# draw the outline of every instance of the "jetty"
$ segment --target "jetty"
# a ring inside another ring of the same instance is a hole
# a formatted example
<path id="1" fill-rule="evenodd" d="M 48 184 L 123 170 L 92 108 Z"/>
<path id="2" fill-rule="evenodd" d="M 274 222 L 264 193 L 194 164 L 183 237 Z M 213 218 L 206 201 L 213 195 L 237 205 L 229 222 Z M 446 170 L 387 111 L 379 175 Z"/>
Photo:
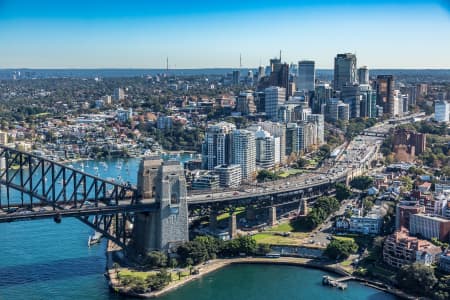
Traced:
<path id="1" fill-rule="evenodd" d="M 334 287 L 336 287 L 342 290 L 346 289 L 348 286 L 345 282 L 349 280 L 351 280 L 355 278 L 352 276 L 348 276 L 339 278 L 335 278 L 331 276 L 327 275 L 324 275 L 322 280 L 322 284 Z"/>

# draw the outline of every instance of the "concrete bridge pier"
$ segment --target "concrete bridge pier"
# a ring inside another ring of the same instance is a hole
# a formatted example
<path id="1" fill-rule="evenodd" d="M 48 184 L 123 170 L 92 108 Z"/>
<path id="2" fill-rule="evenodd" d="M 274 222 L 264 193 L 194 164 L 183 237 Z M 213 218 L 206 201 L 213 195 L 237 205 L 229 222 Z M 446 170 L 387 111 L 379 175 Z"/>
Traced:
<path id="1" fill-rule="evenodd" d="M 250 206 L 246 208 L 246 220 L 251 221 L 255 220 L 256 218 L 256 209 L 254 207 Z"/>
<path id="2" fill-rule="evenodd" d="M 188 241 L 188 213 L 186 184 L 183 167 L 178 162 L 172 161 L 162 162 L 159 157 L 153 157 L 142 160 L 139 168 L 138 181 L 138 191 L 142 201 L 148 202 L 153 201 L 159 204 L 159 209 L 153 213 L 140 213 L 136 214 L 133 229 L 133 245 L 138 253 L 145 254 L 150 251 L 157 250 L 169 252 L 182 243 Z"/>
<path id="3" fill-rule="evenodd" d="M 211 232 L 216 232 L 217 228 L 217 213 L 216 211 L 212 211 L 210 212 L 209 221 L 209 227 Z"/>
<path id="4" fill-rule="evenodd" d="M 236 238 L 237 236 L 237 220 L 236 215 L 233 211 L 231 214 L 230 212 L 229 223 L 229 233 L 230 239 Z"/>
<path id="5" fill-rule="evenodd" d="M 272 206 L 270 207 L 269 208 L 269 218 L 268 222 L 269 226 L 273 226 L 277 224 L 277 217 L 276 206 Z"/>

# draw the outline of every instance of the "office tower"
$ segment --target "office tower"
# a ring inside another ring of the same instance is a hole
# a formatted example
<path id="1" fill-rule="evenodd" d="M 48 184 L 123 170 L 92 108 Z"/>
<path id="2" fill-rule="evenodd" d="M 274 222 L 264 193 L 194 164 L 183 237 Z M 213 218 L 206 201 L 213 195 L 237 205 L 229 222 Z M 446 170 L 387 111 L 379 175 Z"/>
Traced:
<path id="1" fill-rule="evenodd" d="M 285 98 L 287 99 L 288 94 L 287 92 L 289 89 L 289 65 L 285 63 L 281 63 L 281 59 L 275 58 L 270 60 L 270 67 L 271 71 L 270 75 L 268 79 L 268 85 L 271 86 L 275 86 L 285 88 L 286 90 Z"/>
<path id="2" fill-rule="evenodd" d="M 258 113 L 265 112 L 265 93 L 263 92 L 255 92 L 254 95 L 254 100 L 256 108 L 256 112 Z"/>
<path id="3" fill-rule="evenodd" d="M 360 117 L 360 105 L 361 99 L 360 88 L 359 84 L 353 84 L 351 85 L 347 84 L 342 87 L 341 96 L 342 99 L 344 103 L 348 104 L 350 109 L 350 118 L 356 118 Z"/>
<path id="4" fill-rule="evenodd" d="M 241 112 L 243 116 L 244 115 L 248 115 L 253 114 L 256 112 L 256 107 L 255 105 L 253 93 L 250 91 L 244 91 L 246 92 L 241 92 L 238 96 L 236 100 L 236 111 Z"/>
<path id="5" fill-rule="evenodd" d="M 401 98 L 402 110 L 403 115 L 404 115 L 409 112 L 409 98 L 407 94 L 401 94 Z"/>
<path id="6" fill-rule="evenodd" d="M 305 61 L 299 61 L 298 64 L 298 68 L 297 89 L 299 90 L 314 91 L 315 89 L 315 62 L 313 61 L 303 60 Z"/>
<path id="7" fill-rule="evenodd" d="M 392 116 L 396 115 L 395 114 L 394 91 L 394 77 L 391 75 L 379 75 L 376 80 L 377 98 L 377 105 L 382 106 L 384 114 L 388 114 Z"/>
<path id="8" fill-rule="evenodd" d="M 370 85 L 360 85 L 361 102 L 360 109 L 360 117 L 371 118 L 376 118 L 377 116 L 376 99 L 376 93 L 375 91 L 371 89 Z"/>
<path id="9" fill-rule="evenodd" d="M 356 55 L 349 53 L 344 54 L 339 54 L 335 57 L 334 66 L 334 89 L 340 91 L 344 85 L 349 84 L 354 84 L 357 80 L 357 71 L 356 66 L 357 64 Z"/>
<path id="10" fill-rule="evenodd" d="M 349 111 L 350 113 L 350 110 L 349 105 L 341 102 L 337 106 L 338 115 L 338 119 L 341 120 L 348 121 L 350 116 Z"/>
<path id="11" fill-rule="evenodd" d="M 204 169 L 212 170 L 218 165 L 226 165 L 230 163 L 231 159 L 231 135 L 232 131 L 236 129 L 236 126 L 233 124 L 225 122 L 220 122 L 220 123 L 209 125 L 206 130 L 204 141 L 202 147 L 202 164 Z"/>
<path id="12" fill-rule="evenodd" d="M 264 122 L 258 122 L 257 125 L 260 126 L 264 130 L 268 132 L 275 138 L 279 138 L 279 150 L 275 149 L 275 153 L 279 152 L 280 154 L 280 162 L 277 162 L 277 154 L 275 154 L 275 162 L 276 164 L 285 162 L 286 144 L 286 126 L 283 124 L 275 122 L 266 121 Z"/>
<path id="13" fill-rule="evenodd" d="M 232 73 L 232 85 L 239 85 L 240 81 L 240 71 L 238 70 L 234 70 Z"/>
<path id="14" fill-rule="evenodd" d="M 277 119 L 278 115 L 278 110 L 281 105 L 284 104 L 286 97 L 286 89 L 281 87 L 273 86 L 269 87 L 264 90 L 265 96 L 265 110 L 267 118 L 272 119 Z"/>
<path id="15" fill-rule="evenodd" d="M 369 70 L 367 66 L 363 66 L 358 69 L 358 80 L 359 84 L 369 84 Z"/>
<path id="16" fill-rule="evenodd" d="M 314 143 L 314 144 L 319 145 L 321 145 L 325 143 L 324 136 L 324 115 L 320 114 L 311 114 L 307 116 L 307 121 L 311 123 L 315 124 L 316 128 L 315 127 L 316 134 L 315 132 L 316 139 Z"/>
<path id="17" fill-rule="evenodd" d="M 437 122 L 449 122 L 450 114 L 450 103 L 444 100 L 437 100 L 439 101 L 435 101 L 435 113 L 434 120 Z"/>
<path id="18" fill-rule="evenodd" d="M 417 83 L 417 96 L 421 98 L 422 100 L 428 93 L 428 84 L 423 83 L 419 83 L 418 85 Z"/>
<path id="19" fill-rule="evenodd" d="M 319 84 L 315 86 L 315 91 L 313 99 L 312 110 L 313 113 L 321 113 L 323 114 L 322 108 L 326 103 L 328 99 L 332 98 L 333 94 L 333 90 L 331 86 L 328 84 Z"/>
<path id="20" fill-rule="evenodd" d="M 337 98 L 328 98 L 326 104 L 325 114 L 327 121 L 332 122 L 336 122 L 338 119 L 338 107 L 339 103 L 343 103 Z"/>
<path id="21" fill-rule="evenodd" d="M 265 78 L 265 68 L 263 66 L 259 66 L 258 71 L 258 76 L 257 74 L 258 78 L 257 76 L 258 83 L 264 76 Z"/>
<path id="22" fill-rule="evenodd" d="M 123 101 L 125 98 L 125 93 L 123 89 L 121 88 L 115 88 L 113 94 L 113 99 L 116 101 Z"/>
<path id="23" fill-rule="evenodd" d="M 248 130 L 244 130 L 234 130 L 232 134 L 232 150 L 233 164 L 239 164 L 241 167 L 241 175 L 243 180 L 252 180 L 255 174 L 256 170 L 256 154 L 255 137 L 254 133 Z"/>

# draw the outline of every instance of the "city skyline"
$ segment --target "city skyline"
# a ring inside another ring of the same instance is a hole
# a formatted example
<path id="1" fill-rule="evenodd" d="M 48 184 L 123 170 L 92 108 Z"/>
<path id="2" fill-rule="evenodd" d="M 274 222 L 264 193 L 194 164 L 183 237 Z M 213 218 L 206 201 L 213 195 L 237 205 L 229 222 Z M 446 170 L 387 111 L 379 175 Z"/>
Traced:
<path id="1" fill-rule="evenodd" d="M 367 1 L 363 4 L 353 1 L 322 0 L 319 5 L 313 1 L 248 1 L 244 3 L 234 0 L 214 5 L 202 0 L 187 4 L 180 1 L 173 1 L 170 6 L 142 1 L 135 1 L 131 4 L 121 1 L 78 1 L 74 3 L 64 3 L 48 0 L 38 2 L 2 0 L 0 4 L 0 68 L 165 68 L 167 56 L 171 69 L 194 68 L 238 68 L 242 56 L 242 66 L 254 68 L 260 65 L 267 65 L 270 58 L 278 56 L 281 48 L 283 61 L 296 63 L 300 60 L 315 60 L 317 69 L 332 69 L 335 54 L 349 52 L 357 54 L 359 66 L 366 65 L 370 68 L 450 68 L 450 41 L 444 38 L 450 30 L 450 6 L 448 1 Z"/>

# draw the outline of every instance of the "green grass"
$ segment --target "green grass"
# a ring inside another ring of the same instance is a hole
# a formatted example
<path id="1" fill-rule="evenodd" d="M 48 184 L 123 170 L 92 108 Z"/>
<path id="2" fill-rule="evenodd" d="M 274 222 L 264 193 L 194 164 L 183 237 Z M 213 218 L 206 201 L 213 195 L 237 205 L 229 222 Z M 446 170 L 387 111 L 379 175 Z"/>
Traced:
<path id="1" fill-rule="evenodd" d="M 268 230 L 268 231 L 277 232 L 292 232 L 294 231 L 294 227 L 289 223 L 291 222 L 287 222 L 273 227 Z"/>
<path id="2" fill-rule="evenodd" d="M 217 216 L 217 221 L 219 222 L 229 218 L 230 216 L 230 212 L 226 212 Z M 238 215 L 244 212 L 245 210 L 245 208 L 243 207 L 237 207 L 234 213 L 237 215 Z"/>
<path id="3" fill-rule="evenodd" d="M 355 238 L 351 237 L 339 236 L 333 236 L 333 240 L 334 239 L 341 241 L 351 241 L 355 242 Z"/>
<path id="4" fill-rule="evenodd" d="M 290 169 L 288 170 L 283 172 L 277 175 L 282 178 L 286 178 L 290 176 L 303 173 L 305 171 L 298 169 Z"/>
<path id="5" fill-rule="evenodd" d="M 122 278 L 131 278 L 129 279 L 138 278 L 144 280 L 150 275 L 153 274 L 157 273 L 153 271 L 145 272 L 134 271 L 126 269 L 124 269 L 119 271 L 119 277 Z"/>
<path id="6" fill-rule="evenodd" d="M 253 235 L 253 237 L 258 244 L 282 245 L 288 245 L 297 246 L 302 244 L 301 239 L 295 236 L 283 237 L 284 236 L 275 235 L 271 233 L 259 233 L 255 235 Z"/>

